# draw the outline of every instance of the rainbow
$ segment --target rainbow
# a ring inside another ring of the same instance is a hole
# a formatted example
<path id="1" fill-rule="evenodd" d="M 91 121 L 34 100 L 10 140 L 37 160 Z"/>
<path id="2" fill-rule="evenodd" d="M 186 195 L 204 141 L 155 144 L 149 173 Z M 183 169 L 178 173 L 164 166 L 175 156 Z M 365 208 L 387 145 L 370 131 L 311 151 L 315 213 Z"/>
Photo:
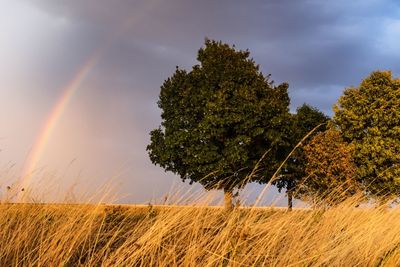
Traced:
<path id="1" fill-rule="evenodd" d="M 58 121 L 74 94 L 80 87 L 82 83 L 107 49 L 112 46 L 113 42 L 135 23 L 137 21 L 141 19 L 146 14 L 145 9 L 147 10 L 152 8 L 157 4 L 162 3 L 157 0 L 150 0 L 137 12 L 136 16 L 130 16 L 118 27 L 116 31 L 112 32 L 99 48 L 95 50 L 79 69 L 67 85 L 63 89 L 60 97 L 53 107 L 38 135 L 30 152 L 22 172 L 20 183 L 21 189 L 28 189 L 34 175 L 38 163 L 42 156 L 48 142 Z M 25 192 L 20 199 L 25 201 Z"/>
<path id="2" fill-rule="evenodd" d="M 99 53 L 96 53 L 91 57 L 83 64 L 74 76 L 74 77 L 65 87 L 62 91 L 61 96 L 52 109 L 37 137 L 26 164 L 23 170 L 22 179 L 20 183 L 21 188 L 26 188 L 29 186 L 35 171 L 37 164 L 42 156 L 47 143 L 51 136 L 58 121 L 62 113 L 63 113 L 71 99 L 74 94 L 75 93 L 96 63 L 100 55 Z"/>

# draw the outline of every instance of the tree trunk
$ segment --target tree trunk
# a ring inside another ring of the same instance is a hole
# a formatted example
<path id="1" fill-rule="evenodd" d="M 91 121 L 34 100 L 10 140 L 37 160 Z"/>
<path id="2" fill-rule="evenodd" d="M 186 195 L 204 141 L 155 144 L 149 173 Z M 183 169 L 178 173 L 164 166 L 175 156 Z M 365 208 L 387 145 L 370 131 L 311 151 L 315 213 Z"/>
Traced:
<path id="1" fill-rule="evenodd" d="M 292 189 L 291 189 L 287 191 L 288 203 L 288 211 L 292 211 L 293 205 L 293 193 Z"/>
<path id="2" fill-rule="evenodd" d="M 232 191 L 224 189 L 224 204 L 225 210 L 228 210 L 229 211 L 233 209 L 232 196 L 233 196 Z"/>

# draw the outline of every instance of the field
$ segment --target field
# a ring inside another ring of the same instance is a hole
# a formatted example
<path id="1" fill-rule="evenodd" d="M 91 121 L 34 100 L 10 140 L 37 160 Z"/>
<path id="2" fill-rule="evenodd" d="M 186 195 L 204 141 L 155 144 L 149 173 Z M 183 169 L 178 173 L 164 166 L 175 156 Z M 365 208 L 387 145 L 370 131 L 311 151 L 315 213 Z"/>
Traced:
<path id="1" fill-rule="evenodd" d="M 400 210 L 385 206 L 356 208 L 351 200 L 339 206 L 328 209 L 295 209 L 291 212 L 275 208 L 256 208 L 244 207 L 228 212 L 218 207 L 196 206 L 134 206 L 58 204 L 0 204 L 0 266 L 395 266 L 400 264 Z"/>

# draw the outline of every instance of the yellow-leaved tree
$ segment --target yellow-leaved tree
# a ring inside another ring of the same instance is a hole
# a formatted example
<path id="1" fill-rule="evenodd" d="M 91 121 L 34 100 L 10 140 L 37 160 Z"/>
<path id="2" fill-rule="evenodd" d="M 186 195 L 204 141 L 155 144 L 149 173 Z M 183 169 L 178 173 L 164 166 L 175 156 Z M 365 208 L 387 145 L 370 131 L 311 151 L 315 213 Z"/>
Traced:
<path id="1" fill-rule="evenodd" d="M 340 131 L 344 141 L 350 144 L 354 149 L 352 156 L 357 169 L 357 174 L 359 181 L 363 184 L 363 189 L 369 196 L 399 196 L 400 190 L 400 79 L 392 77 L 391 71 L 375 71 L 362 81 L 358 87 L 351 87 L 345 90 L 334 107 L 335 114 L 333 118 L 334 122 Z"/>

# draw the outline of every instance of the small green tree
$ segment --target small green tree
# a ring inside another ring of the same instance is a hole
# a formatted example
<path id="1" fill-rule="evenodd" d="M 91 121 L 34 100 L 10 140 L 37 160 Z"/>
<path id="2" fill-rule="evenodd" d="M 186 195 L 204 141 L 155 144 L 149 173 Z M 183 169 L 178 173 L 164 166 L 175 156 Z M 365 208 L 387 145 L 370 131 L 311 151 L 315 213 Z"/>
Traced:
<path id="1" fill-rule="evenodd" d="M 354 146 L 354 151 L 353 155 L 359 178 L 368 193 L 375 196 L 388 195 L 398 195 L 400 192 L 400 117 L 400 79 L 393 79 L 390 71 L 377 71 L 372 73 L 365 79 L 361 83 L 358 87 L 353 87 L 346 89 L 336 105 L 334 107 L 335 114 L 334 121 L 343 135 L 343 139 Z"/>
<path id="2" fill-rule="evenodd" d="M 286 193 L 288 198 L 288 209 L 290 210 L 293 205 L 293 196 L 298 186 L 305 174 L 305 168 L 306 162 L 304 156 L 303 145 L 311 139 L 311 137 L 317 133 L 325 130 L 325 126 L 329 119 L 327 116 L 317 109 L 304 103 L 301 107 L 297 108 L 296 113 L 291 115 L 291 131 L 290 146 L 288 146 L 287 154 L 289 154 L 302 139 L 311 131 L 316 127 L 320 125 L 320 127 L 316 129 L 310 137 L 305 140 L 303 144 L 296 149 L 283 168 L 279 177 L 280 178 L 273 182 L 273 183 L 278 189 L 280 193 L 282 189 L 286 189 Z"/>
<path id="3" fill-rule="evenodd" d="M 304 160 L 305 158 L 304 178 L 297 184 L 299 185 L 295 193 L 298 198 L 308 201 L 313 201 L 317 199 L 331 205 L 337 203 L 354 194 L 361 189 L 357 179 L 356 168 L 352 156 L 354 150 L 353 146 L 345 143 L 338 129 L 330 128 L 325 131 L 321 132 L 314 136 L 310 142 L 306 144 L 303 150 Z"/>
<path id="4" fill-rule="evenodd" d="M 286 150 L 282 149 L 288 145 L 289 110 L 288 84 L 274 85 L 269 76 L 265 76 L 260 72 L 259 67 L 249 56 L 249 51 L 240 51 L 221 42 L 206 40 L 205 46 L 198 51 L 198 65 L 193 66 L 190 72 L 177 68 L 176 72 L 162 84 L 158 105 L 162 112 L 161 126 L 150 133 L 151 141 L 147 148 L 151 161 L 169 171 L 179 175 L 182 179 L 200 183 L 207 189 L 224 189 L 227 208 L 231 206 L 232 191 L 236 188 L 240 188 L 250 181 L 264 181 L 269 179 L 283 157 Z M 259 166 L 260 171 L 249 174 L 266 150 L 269 154 Z"/>

